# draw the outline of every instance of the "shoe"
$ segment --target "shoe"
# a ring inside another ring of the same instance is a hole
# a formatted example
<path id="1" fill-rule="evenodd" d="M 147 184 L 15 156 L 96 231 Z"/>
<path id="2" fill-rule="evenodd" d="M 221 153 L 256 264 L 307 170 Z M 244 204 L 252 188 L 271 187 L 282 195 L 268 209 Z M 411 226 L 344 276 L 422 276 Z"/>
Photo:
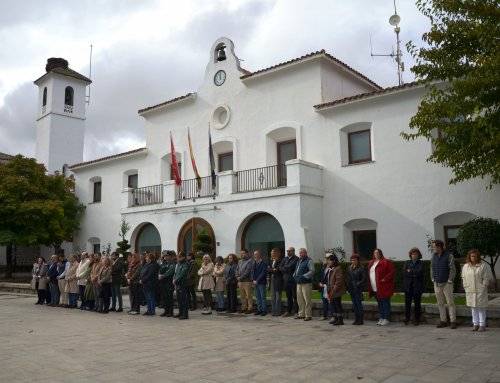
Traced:
<path id="1" fill-rule="evenodd" d="M 330 319 L 327 317 L 323 317 L 319 320 L 324 321 Z"/>
<path id="2" fill-rule="evenodd" d="M 413 323 L 414 326 L 419 326 L 420 322 L 419 320 L 415 320 Z"/>
<path id="3" fill-rule="evenodd" d="M 290 313 L 286 312 L 281 315 L 283 317 L 287 317 L 291 315 Z"/>
<path id="4" fill-rule="evenodd" d="M 478 325 L 474 325 L 472 329 L 472 331 L 478 331 L 479 330 L 479 326 Z"/>
<path id="5" fill-rule="evenodd" d="M 109 310 L 110 312 L 114 312 L 117 310 L 114 308 L 110 308 Z"/>
<path id="6" fill-rule="evenodd" d="M 165 313 L 164 311 L 161 315 L 160 313 L 160 317 L 166 317 L 167 315 L 166 311 Z"/>
<path id="7" fill-rule="evenodd" d="M 338 319 L 336 323 L 333 324 L 335 325 L 344 325 L 343 318 L 344 317 L 337 317 L 337 319 Z"/>
<path id="8" fill-rule="evenodd" d="M 124 309 L 120 308 L 115 311 L 117 312 L 123 312 L 123 310 Z"/>
<path id="9" fill-rule="evenodd" d="M 260 315 L 261 315 L 261 312 L 260 311 L 256 311 L 255 313 L 254 311 L 254 315 L 257 315 L 255 316 Z"/>
<path id="10" fill-rule="evenodd" d="M 450 325 L 451 330 L 452 329 L 456 329 L 457 327 L 457 326 L 456 322 L 451 322 Z"/>
<path id="11" fill-rule="evenodd" d="M 174 318 L 178 318 L 181 316 L 178 314 L 173 315 Z"/>
<path id="12" fill-rule="evenodd" d="M 310 321 L 313 319 L 310 317 L 306 317 L 302 320 L 306 321 Z"/>
<path id="13" fill-rule="evenodd" d="M 185 316 L 179 316 L 178 319 L 181 320 L 186 320 L 189 318 Z"/>
<path id="14" fill-rule="evenodd" d="M 385 326 L 389 325 L 390 321 L 389 323 L 389 320 L 385 319 L 383 319 L 380 324 L 381 326 Z"/>
<path id="15" fill-rule="evenodd" d="M 295 316 L 294 319 L 306 319 L 304 317 L 300 316 Z"/>
<path id="16" fill-rule="evenodd" d="M 266 316 L 267 314 L 267 312 L 261 312 L 260 315 L 262 316 Z"/>
<path id="17" fill-rule="evenodd" d="M 381 319 L 379 319 L 377 323 L 375 324 L 379 326 L 380 326 L 383 320 Z"/>
<path id="18" fill-rule="evenodd" d="M 435 327 L 439 328 L 443 328 L 448 326 L 447 322 L 440 321 L 438 325 Z"/>
<path id="19" fill-rule="evenodd" d="M 410 320 L 406 319 L 404 322 L 404 325 L 407 326 L 409 324 Z"/>
<path id="20" fill-rule="evenodd" d="M 243 313 L 245 314 L 249 315 L 247 314 L 251 314 L 254 312 L 251 310 L 247 310 Z"/>
<path id="21" fill-rule="evenodd" d="M 485 332 L 486 330 L 485 326 L 479 326 L 478 332 Z"/>
<path id="22" fill-rule="evenodd" d="M 338 320 L 338 319 L 339 318 L 336 317 L 332 318 L 329 322 L 329 324 L 336 325 L 336 324 Z"/>
<path id="23" fill-rule="evenodd" d="M 359 325 L 359 321 L 357 318 L 356 320 L 352 322 L 352 325 Z"/>
<path id="24" fill-rule="evenodd" d="M 201 315 L 212 315 L 212 311 L 205 311 L 201 313 L 203 314 Z"/>
<path id="25" fill-rule="evenodd" d="M 101 312 L 104 314 L 108 314 L 109 312 L 109 310 L 105 310 Z"/>

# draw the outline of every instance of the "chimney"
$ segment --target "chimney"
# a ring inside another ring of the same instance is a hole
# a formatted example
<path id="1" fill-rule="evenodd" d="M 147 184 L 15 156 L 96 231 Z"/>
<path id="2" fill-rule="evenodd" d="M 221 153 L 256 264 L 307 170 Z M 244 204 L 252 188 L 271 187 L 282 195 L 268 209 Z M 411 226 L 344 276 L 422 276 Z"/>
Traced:
<path id="1" fill-rule="evenodd" d="M 50 72 L 52 70 L 56 68 L 60 68 L 67 69 L 68 67 L 68 61 L 63 58 L 57 58 L 51 57 L 53 58 L 48 58 L 47 63 L 45 68 L 46 72 Z"/>

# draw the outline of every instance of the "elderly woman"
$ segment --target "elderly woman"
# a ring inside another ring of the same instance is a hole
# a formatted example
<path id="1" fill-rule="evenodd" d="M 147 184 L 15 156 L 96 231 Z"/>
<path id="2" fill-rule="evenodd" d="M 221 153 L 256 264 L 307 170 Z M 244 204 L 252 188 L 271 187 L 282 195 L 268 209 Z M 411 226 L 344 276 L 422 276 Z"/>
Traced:
<path id="1" fill-rule="evenodd" d="M 94 297 L 95 303 L 94 311 L 98 311 L 100 304 L 101 297 L 100 296 L 100 287 L 98 281 L 99 275 L 102 267 L 101 260 L 101 254 L 96 252 L 93 256 L 94 261 L 92 267 L 90 275 L 90 279 Z"/>
<path id="2" fill-rule="evenodd" d="M 43 257 L 38 257 L 36 261 L 33 265 L 32 274 L 32 280 L 31 285 L 33 289 L 37 291 L 38 299 L 35 304 L 40 305 L 44 304 L 47 296 L 47 284 L 48 286 L 47 272 L 48 268 Z"/>
<path id="3" fill-rule="evenodd" d="M 329 274 L 328 285 L 327 289 L 328 291 L 328 298 L 332 305 L 332 309 L 334 318 L 330 323 L 336 326 L 339 325 L 344 325 L 343 318 L 343 310 L 341 300 L 342 296 L 345 292 L 345 280 L 343 271 L 339 261 L 336 255 L 332 253 L 329 257 L 327 261 L 327 266 L 332 270 Z"/>
<path id="4" fill-rule="evenodd" d="M 238 283 L 236 275 L 238 264 L 238 260 L 236 254 L 230 253 L 227 258 L 227 263 L 224 270 L 224 279 L 227 290 L 227 302 L 228 306 L 227 311 L 234 314 L 237 310 L 237 287 Z"/>
<path id="5" fill-rule="evenodd" d="M 76 255 L 71 255 L 69 258 L 69 266 L 66 272 L 65 279 L 65 285 L 64 290 L 68 295 L 68 308 L 76 308 L 77 306 L 78 294 L 79 290 L 77 282 L 78 282 L 76 274 L 79 263 Z"/>
<path id="6" fill-rule="evenodd" d="M 128 262 L 128 270 L 126 276 L 127 282 L 129 286 L 129 290 L 131 309 L 128 313 L 130 315 L 138 315 L 140 312 L 141 289 L 140 282 L 141 265 L 141 261 L 140 257 L 138 253 L 134 253 L 130 255 Z"/>
<path id="7" fill-rule="evenodd" d="M 478 331 L 483 332 L 486 328 L 486 309 L 488 302 L 488 286 L 491 280 L 491 276 L 490 271 L 486 263 L 481 260 L 480 252 L 476 249 L 472 249 L 467 254 L 467 262 L 462 269 L 462 279 L 466 297 L 466 305 L 471 307 L 473 327 L 471 331 Z"/>
<path id="8" fill-rule="evenodd" d="M 92 261 L 87 252 L 83 252 L 81 256 L 81 260 L 78 266 L 76 271 L 77 283 L 79 290 L 79 294 L 81 302 L 80 310 L 86 310 L 87 304 L 85 297 L 85 292 L 88 278 L 89 280 L 91 262 Z"/>
<path id="9" fill-rule="evenodd" d="M 212 290 L 214 289 L 215 285 L 213 277 L 214 265 L 211 260 L 210 255 L 206 254 L 203 256 L 202 265 L 198 271 L 199 279 L 198 289 L 202 291 L 204 302 L 204 310 L 201 314 L 207 315 L 211 315 L 212 301 Z"/>
<path id="10" fill-rule="evenodd" d="M 422 256 L 420 250 L 417 248 L 412 248 L 409 252 L 409 256 L 410 260 L 406 261 L 404 265 L 403 276 L 403 281 L 405 297 L 405 326 L 410 322 L 412 300 L 414 303 L 415 308 L 414 315 L 414 325 L 419 325 L 421 318 L 421 299 L 424 288 L 424 275 L 423 264 L 421 261 Z"/>
<path id="11" fill-rule="evenodd" d="M 224 272 L 225 268 L 224 261 L 223 257 L 219 256 L 216 259 L 216 263 L 214 267 L 213 277 L 215 278 L 215 290 L 217 301 L 217 312 L 221 312 L 224 311 L 224 293 L 225 289 Z"/>
<path id="12" fill-rule="evenodd" d="M 111 296 L 111 284 L 112 280 L 111 271 L 112 273 L 111 264 L 111 259 L 107 256 L 103 256 L 101 259 L 101 265 L 98 278 L 98 281 L 100 297 L 99 303 L 98 312 L 106 314 L 109 313 L 109 309 Z"/>

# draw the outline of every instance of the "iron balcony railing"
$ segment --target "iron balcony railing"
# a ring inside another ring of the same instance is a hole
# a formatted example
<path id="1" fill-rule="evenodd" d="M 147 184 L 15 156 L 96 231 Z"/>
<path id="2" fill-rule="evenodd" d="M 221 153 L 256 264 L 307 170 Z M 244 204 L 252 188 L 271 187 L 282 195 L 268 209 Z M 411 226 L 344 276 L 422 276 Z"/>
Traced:
<path id="1" fill-rule="evenodd" d="M 246 192 L 273 189 L 286 186 L 287 182 L 285 165 L 274 165 L 265 167 L 240 171 L 236 173 L 237 180 L 236 183 L 236 188 L 237 192 Z"/>
<path id="2" fill-rule="evenodd" d="M 181 185 L 176 187 L 175 197 L 177 202 L 179 200 L 184 200 L 208 197 L 216 198 L 215 197 L 218 193 L 218 180 L 216 176 L 215 181 L 215 185 L 212 184 L 212 176 L 201 177 L 201 187 L 199 187 L 198 183 L 196 178 L 184 180 L 182 180 Z"/>
<path id="3" fill-rule="evenodd" d="M 159 204 L 163 202 L 163 186 L 162 184 L 156 185 L 137 188 L 131 189 L 131 196 L 129 202 L 129 206 L 141 206 L 155 204 Z"/>

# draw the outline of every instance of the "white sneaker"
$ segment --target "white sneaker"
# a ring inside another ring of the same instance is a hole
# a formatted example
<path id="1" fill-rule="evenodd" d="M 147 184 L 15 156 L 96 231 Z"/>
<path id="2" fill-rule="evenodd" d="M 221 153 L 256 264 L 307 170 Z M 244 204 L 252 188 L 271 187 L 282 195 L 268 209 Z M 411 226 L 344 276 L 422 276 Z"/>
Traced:
<path id="1" fill-rule="evenodd" d="M 377 323 L 375 324 L 378 325 L 380 326 L 382 323 L 383 319 L 379 319 Z"/>
<path id="2" fill-rule="evenodd" d="M 390 325 L 388 324 L 390 323 L 389 320 L 385 319 L 383 319 L 380 324 L 382 326 Z"/>

